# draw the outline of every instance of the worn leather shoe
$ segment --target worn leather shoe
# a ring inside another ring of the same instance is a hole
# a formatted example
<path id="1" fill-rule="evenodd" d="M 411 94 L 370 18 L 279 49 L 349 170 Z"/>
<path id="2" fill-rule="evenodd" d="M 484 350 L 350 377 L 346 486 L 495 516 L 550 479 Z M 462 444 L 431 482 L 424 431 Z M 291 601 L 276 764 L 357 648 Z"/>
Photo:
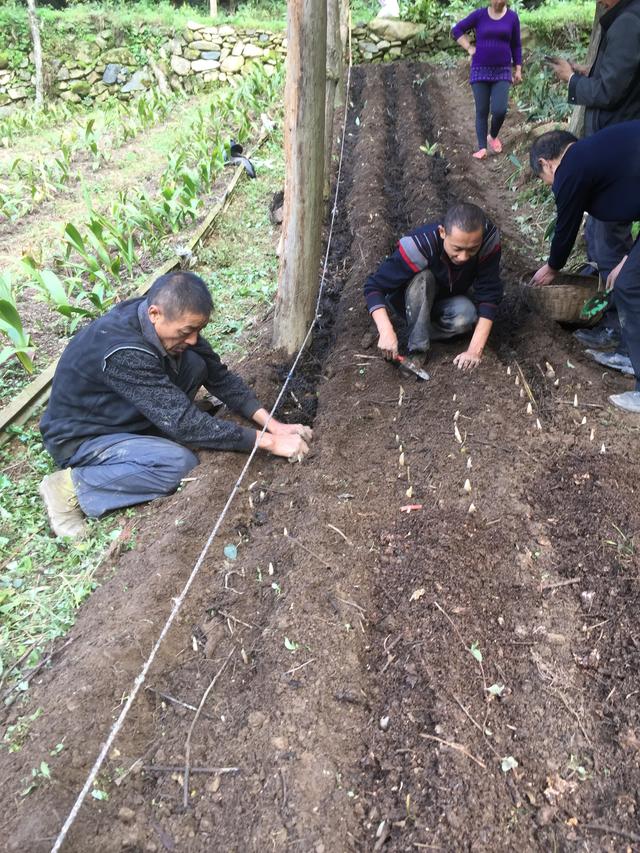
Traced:
<path id="1" fill-rule="evenodd" d="M 640 414 L 640 391 L 629 391 L 623 393 L 609 396 L 610 403 L 618 408 L 627 412 Z"/>
<path id="2" fill-rule="evenodd" d="M 80 508 L 71 476 L 71 469 L 67 468 L 44 477 L 39 487 L 40 494 L 45 504 L 51 527 L 56 536 L 78 539 L 86 535 L 88 528 L 83 512 Z"/>
<path id="3" fill-rule="evenodd" d="M 621 338 L 619 332 L 609 327 L 602 327 L 591 329 L 580 329 L 574 332 L 574 338 L 582 344 L 588 347 L 601 350 L 615 349 L 621 344 Z"/>
<path id="4" fill-rule="evenodd" d="M 616 370 L 626 375 L 635 375 L 631 361 L 628 356 L 617 352 L 604 352 L 588 349 L 584 353 L 599 364 L 613 370 Z"/>

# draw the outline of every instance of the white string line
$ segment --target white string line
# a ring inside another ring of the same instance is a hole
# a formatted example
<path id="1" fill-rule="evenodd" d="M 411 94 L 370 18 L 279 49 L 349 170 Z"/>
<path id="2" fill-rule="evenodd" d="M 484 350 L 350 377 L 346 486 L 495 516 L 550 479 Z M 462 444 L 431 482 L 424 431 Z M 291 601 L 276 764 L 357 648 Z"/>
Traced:
<path id="1" fill-rule="evenodd" d="M 133 688 L 109 734 L 69 814 L 56 839 L 51 853 L 58 853 L 98 773 L 123 725 L 165 637 L 174 621 L 201 567 L 258 449 L 258 443 L 256 442 L 202 550 L 180 595 L 174 599 L 173 608 L 153 648 L 140 673 L 135 680 Z M 337 213 L 337 202 L 341 178 L 350 90 L 351 64 L 350 58 L 347 76 L 345 111 L 335 193 L 327 245 L 318 296 L 313 320 L 259 436 L 263 436 L 274 413 L 281 401 L 312 333 L 320 317 L 319 308 L 326 281 L 326 274 L 335 220 Z"/>

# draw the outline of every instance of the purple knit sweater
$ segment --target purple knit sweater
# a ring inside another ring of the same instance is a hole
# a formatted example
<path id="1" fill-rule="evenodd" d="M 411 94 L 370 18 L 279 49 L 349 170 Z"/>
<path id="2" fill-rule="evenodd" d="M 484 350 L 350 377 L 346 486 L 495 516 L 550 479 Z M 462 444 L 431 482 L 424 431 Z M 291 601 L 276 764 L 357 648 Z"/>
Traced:
<path id="1" fill-rule="evenodd" d="M 452 28 L 452 36 L 456 40 L 470 30 L 474 30 L 476 51 L 472 59 L 470 78 L 471 83 L 483 81 L 491 82 L 504 80 L 512 81 L 512 65 L 522 65 L 522 55 L 519 17 L 513 10 L 508 9 L 501 19 L 495 20 L 490 17 L 487 7 L 483 7 L 474 11 Z"/>

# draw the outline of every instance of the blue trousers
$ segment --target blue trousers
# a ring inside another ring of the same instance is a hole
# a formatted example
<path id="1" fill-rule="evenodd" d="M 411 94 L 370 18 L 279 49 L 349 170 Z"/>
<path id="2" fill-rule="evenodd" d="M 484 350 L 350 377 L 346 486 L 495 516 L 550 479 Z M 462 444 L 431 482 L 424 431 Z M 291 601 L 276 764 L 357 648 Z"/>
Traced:
<path id="1" fill-rule="evenodd" d="M 89 517 L 99 517 L 113 510 L 152 500 L 169 494 L 177 488 L 182 478 L 198 464 L 198 457 L 189 449 L 167 438 L 126 433 L 99 436 L 82 443 L 70 461 L 72 479 L 81 509 Z"/>
<path id="2" fill-rule="evenodd" d="M 489 121 L 489 113 L 491 113 L 491 121 L 490 134 L 493 138 L 497 137 L 507 114 L 510 83 L 506 81 L 487 82 L 482 81 L 471 83 L 475 102 L 476 112 L 476 131 L 479 149 L 487 148 L 487 136 Z"/>
<path id="3" fill-rule="evenodd" d="M 631 235 L 631 223 L 619 222 L 605 222 L 589 216 L 586 222 L 584 235 L 587 246 L 588 259 L 597 264 L 599 273 L 606 279 L 610 272 L 631 249 L 633 245 L 633 239 Z"/>
<path id="4" fill-rule="evenodd" d="M 161 435 L 118 433 L 94 437 L 82 443 L 68 462 L 80 507 L 87 516 L 96 518 L 111 511 L 151 500 L 169 494 L 177 488 L 182 478 L 198 464 L 198 457 L 189 449 Z M 178 373 L 174 381 L 192 400 L 207 376 L 206 365 L 201 357 L 191 350 L 186 350 L 181 357 Z"/>
<path id="5" fill-rule="evenodd" d="M 634 369 L 636 380 L 636 390 L 640 390 L 640 239 L 636 239 L 625 263 L 615 282 L 614 291 L 614 299 L 618 312 L 624 340 Z"/>

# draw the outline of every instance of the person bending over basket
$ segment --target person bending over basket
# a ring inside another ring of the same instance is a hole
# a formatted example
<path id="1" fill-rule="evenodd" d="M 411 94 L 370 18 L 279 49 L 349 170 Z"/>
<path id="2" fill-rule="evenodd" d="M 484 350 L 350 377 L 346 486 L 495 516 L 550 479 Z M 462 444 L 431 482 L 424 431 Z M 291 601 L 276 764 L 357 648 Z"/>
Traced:
<path id="1" fill-rule="evenodd" d="M 478 148 L 472 157 L 483 160 L 487 155 L 487 143 L 496 154 L 502 152 L 502 144 L 498 136 L 507 112 L 510 85 L 522 82 L 522 54 L 519 19 L 517 14 L 509 8 L 505 0 L 490 0 L 489 6 L 477 9 L 452 28 L 452 36 L 471 56 L 470 81 L 476 106 L 476 129 Z M 475 45 L 471 44 L 466 33 L 472 30 L 475 32 Z M 490 135 L 488 123 L 489 112 L 491 116 Z"/>
<path id="2" fill-rule="evenodd" d="M 640 219 L 640 119 L 613 125 L 579 141 L 568 131 L 551 131 L 540 136 L 530 149 L 530 162 L 533 172 L 552 189 L 556 201 L 557 219 L 548 261 L 535 274 L 530 283 L 534 286 L 544 286 L 552 283 L 557 274 L 564 266 L 574 245 L 585 211 L 603 222 L 616 221 L 634 221 Z M 610 273 L 607 279 L 607 289 L 613 288 L 613 298 L 619 314 L 623 338 L 628 349 L 636 380 L 635 390 L 608 397 L 612 404 L 626 411 L 640 413 L 640 240 L 636 239 L 631 249 Z"/>
<path id="3" fill-rule="evenodd" d="M 365 282 L 364 293 L 368 309 L 376 325 L 379 336 L 378 347 L 388 360 L 398 357 L 398 340 L 391 317 L 405 318 L 408 332 L 408 352 L 427 354 L 432 340 L 443 340 L 467 333 L 475 328 L 468 348 L 454 358 L 454 365 L 463 370 L 476 367 L 481 360 L 503 292 L 500 271 L 501 246 L 499 232 L 475 204 L 461 203 L 450 207 L 441 222 L 428 223 L 402 237 L 395 250 Z M 473 287 L 473 300 L 467 295 Z"/>
<path id="4" fill-rule="evenodd" d="M 54 533 L 59 536 L 82 537 L 86 527 L 85 516 L 98 517 L 108 512 L 170 494 L 199 460 L 191 448 L 248 452 L 256 445 L 278 456 L 300 460 L 307 452 L 313 431 L 300 424 L 284 424 L 272 418 L 265 433 L 208 414 L 192 402 L 202 385 L 232 409 L 263 428 L 269 415 L 243 380 L 228 370 L 201 334 L 214 307 L 205 281 L 189 271 L 165 274 L 155 281 L 145 296 L 122 302 L 74 336 L 61 357 L 54 376 L 50 400 L 40 425 L 45 446 L 61 470 L 45 477 L 39 487 Z"/>

